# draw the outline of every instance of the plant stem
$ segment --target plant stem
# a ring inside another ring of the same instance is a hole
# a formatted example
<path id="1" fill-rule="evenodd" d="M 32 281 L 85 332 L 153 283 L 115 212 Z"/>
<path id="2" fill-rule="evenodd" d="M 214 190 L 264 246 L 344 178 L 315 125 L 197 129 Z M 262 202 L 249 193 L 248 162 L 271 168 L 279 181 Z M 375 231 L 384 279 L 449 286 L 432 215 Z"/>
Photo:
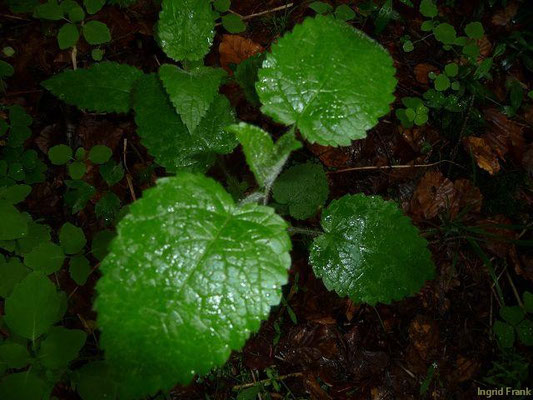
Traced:
<path id="1" fill-rule="evenodd" d="M 237 391 L 255 386 L 258 384 L 261 384 L 270 385 L 272 379 L 268 378 L 266 379 L 260 380 L 255 382 L 239 385 L 235 385 L 232 389 L 233 391 Z M 304 374 L 301 372 L 295 372 L 297 373 L 292 373 L 285 375 L 280 376 L 275 379 L 277 380 L 282 380 L 295 377 L 300 377 Z"/>
<path id="2" fill-rule="evenodd" d="M 461 167 L 460 165 L 448 160 L 442 160 L 437 162 L 428 164 L 416 164 L 398 165 L 376 166 L 368 166 L 354 167 L 333 171 L 328 171 L 328 174 L 334 174 L 355 171 L 380 170 L 395 169 L 423 168 L 427 168 L 439 165 L 443 163 L 450 163 L 455 165 Z"/>
<path id="3" fill-rule="evenodd" d="M 289 227 L 287 232 L 294 234 L 299 234 L 316 237 L 317 236 L 321 235 L 323 233 L 322 231 L 305 228 L 293 227 Z"/>
<path id="4" fill-rule="evenodd" d="M 294 6 L 294 3 L 291 3 L 271 9 L 256 13 L 251 14 L 246 16 L 242 16 L 239 14 L 231 10 L 229 10 L 229 12 L 238 16 L 244 21 L 257 17 L 284 10 L 288 9 Z M 216 26 L 218 26 L 222 25 L 222 23 L 217 23 Z"/>

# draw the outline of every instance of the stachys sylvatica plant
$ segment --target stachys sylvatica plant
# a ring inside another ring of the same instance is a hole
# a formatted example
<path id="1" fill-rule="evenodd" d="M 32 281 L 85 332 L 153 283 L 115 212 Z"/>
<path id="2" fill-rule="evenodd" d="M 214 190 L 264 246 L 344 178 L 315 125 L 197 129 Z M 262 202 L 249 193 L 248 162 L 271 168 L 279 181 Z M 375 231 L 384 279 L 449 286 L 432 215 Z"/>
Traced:
<path id="1" fill-rule="evenodd" d="M 296 220 L 312 217 L 328 198 L 327 181 L 322 167 L 311 163 L 283 169 L 290 155 L 302 145 L 295 132 L 304 140 L 326 146 L 349 146 L 353 140 L 364 138 L 380 117 L 388 113 L 396 83 L 392 58 L 379 44 L 344 22 L 325 16 L 309 17 L 273 45 L 257 73 L 256 91 L 263 113 L 290 129 L 276 141 L 261 128 L 237 121 L 228 100 L 217 91 L 226 74 L 222 69 L 205 66 L 200 63 L 212 44 L 214 33 L 214 15 L 210 1 L 163 0 L 156 34 L 162 48 L 177 64 L 162 64 L 157 73 L 146 74 L 132 66 L 104 61 L 88 68 L 63 72 L 42 83 L 45 88 L 67 103 L 88 111 L 125 113 L 133 110 L 141 143 L 170 176 L 161 179 L 130 207 L 130 212 L 119 223 L 107 257 L 101 262 L 95 307 L 106 361 L 117 383 L 120 398 L 137 398 L 184 383 L 226 362 L 232 350 L 238 350 L 267 317 L 272 307 L 280 302 L 282 285 L 287 284 L 291 245 L 287 222 L 269 206 L 272 193 L 277 205 L 283 205 Z M 357 302 L 386 303 L 414 294 L 435 273 L 427 243 L 396 204 L 375 196 L 356 194 L 335 199 L 322 211 L 321 224 L 324 232 L 316 236 L 310 248 L 310 265 L 328 288 Z M 218 182 L 203 175 L 214 163 L 218 154 L 229 154 L 240 143 L 259 190 L 237 201 Z"/>

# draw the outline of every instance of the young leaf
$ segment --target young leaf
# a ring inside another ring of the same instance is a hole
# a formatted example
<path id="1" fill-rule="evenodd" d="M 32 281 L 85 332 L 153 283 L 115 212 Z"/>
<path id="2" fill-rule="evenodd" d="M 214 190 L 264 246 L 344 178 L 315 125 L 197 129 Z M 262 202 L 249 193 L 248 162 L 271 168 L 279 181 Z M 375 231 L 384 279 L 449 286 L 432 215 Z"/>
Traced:
<path id="1" fill-rule="evenodd" d="M 60 29 L 57 36 L 59 48 L 63 50 L 74 46 L 78 41 L 79 37 L 79 33 L 77 28 L 75 24 L 69 23 L 65 23 Z"/>
<path id="2" fill-rule="evenodd" d="M 157 36 L 162 49 L 168 56 L 176 61 L 192 61 L 201 60 L 208 52 L 213 42 L 215 22 L 215 14 L 212 9 L 210 1 L 186 0 L 163 0 L 157 28 Z"/>
<path id="3" fill-rule="evenodd" d="M 97 217 L 103 219 L 106 225 L 112 223 L 116 218 L 118 214 L 120 207 L 121 202 L 117 195 L 111 192 L 108 192 L 101 198 L 95 206 L 95 212 Z"/>
<path id="4" fill-rule="evenodd" d="M 11 331 L 13 333 L 33 341 L 38 337 L 44 333 L 59 319 L 61 300 L 54 284 L 42 274 L 38 272 L 33 272 L 27 276 L 16 286 L 11 294 L 5 301 L 5 315 L 4 320 Z"/>
<path id="5" fill-rule="evenodd" d="M 290 240 L 286 231 L 287 225 L 271 208 L 254 204 L 238 206 L 220 184 L 209 178 L 189 173 L 180 173 L 176 177 L 160 179 L 156 187 L 145 191 L 142 198 L 131 205 L 130 212 L 117 226 L 118 236 L 112 241 L 110 253 L 101 264 L 102 277 L 97 285 L 98 296 L 95 305 L 101 330 L 101 344 L 114 371 L 126 380 L 121 388 L 124 397 L 138 397 L 169 389 L 177 382 L 187 384 L 197 374 L 204 374 L 227 360 L 232 350 L 240 349 L 251 333 L 257 331 L 262 320 L 268 316 L 271 306 L 278 303 L 281 297 L 281 286 L 287 282 L 287 270 L 290 266 Z"/>
<path id="6" fill-rule="evenodd" d="M 73 224 L 66 222 L 61 228 L 59 234 L 59 240 L 65 254 L 76 254 L 82 250 L 86 244 L 86 240 L 85 235 L 82 229 L 73 225 Z"/>
<path id="7" fill-rule="evenodd" d="M 345 4 L 340 4 L 335 10 L 335 17 L 343 21 L 348 21 L 354 19 L 356 15 L 355 11 L 349 6 Z"/>
<path id="8" fill-rule="evenodd" d="M 82 210 L 90 199 L 96 193 L 96 189 L 91 185 L 83 181 L 79 180 L 75 180 L 71 181 L 64 181 L 69 190 L 65 194 L 65 203 L 72 208 L 72 213 L 74 214 Z"/>
<path id="9" fill-rule="evenodd" d="M 131 90 L 134 84 L 141 76 L 142 72 L 136 68 L 128 65 L 111 62 L 102 62 L 91 66 L 87 69 L 68 70 L 58 74 L 43 82 L 42 86 L 67 103 L 89 111 L 106 112 L 128 112 L 131 104 L 130 99 Z"/>
<path id="10" fill-rule="evenodd" d="M 267 57 L 259 74 L 259 80 L 256 86 L 259 97 L 263 105 L 262 111 L 279 122 L 288 125 L 296 124 L 304 137 L 312 143 L 335 146 L 350 144 L 351 140 L 364 138 L 367 131 L 375 125 L 380 117 L 389 112 L 389 104 L 394 100 L 393 93 L 396 83 L 392 58 L 381 46 L 361 32 L 355 30 L 346 23 L 329 17 L 318 16 L 306 20 L 272 46 L 272 51 Z"/>
<path id="11" fill-rule="evenodd" d="M 112 186 L 121 181 L 124 176 L 124 169 L 121 164 L 117 163 L 110 161 L 100 166 L 99 170 L 100 174 L 109 186 Z"/>
<path id="12" fill-rule="evenodd" d="M 438 15 L 438 11 L 437 7 L 434 3 L 433 0 L 422 0 L 420 4 L 420 11 L 422 15 L 428 18 L 432 18 L 437 16 Z"/>
<path id="13" fill-rule="evenodd" d="M 86 257 L 82 255 L 71 257 L 69 267 L 69 271 L 71 278 L 75 281 L 77 285 L 81 286 L 85 284 L 90 274 L 91 270 L 90 264 Z"/>
<path id="14" fill-rule="evenodd" d="M 19 343 L 13 342 L 5 342 L 0 345 L 0 362 L 4 362 L 7 363 L 7 367 L 17 369 L 25 367 L 29 363 L 31 358 L 26 346 Z"/>
<path id="15" fill-rule="evenodd" d="M 4 261 L 0 261 L 0 297 L 7 297 L 11 293 L 13 289 L 16 285 L 18 283 L 32 271 L 27 268 L 15 257 L 6 262 Z"/>
<path id="16" fill-rule="evenodd" d="M 48 2 L 39 5 L 35 8 L 34 13 L 34 17 L 36 18 L 48 20 L 55 20 L 53 21 L 62 20 L 64 12 L 56 0 L 48 0 Z"/>
<path id="17" fill-rule="evenodd" d="M 0 382 L 0 398 L 3 400 L 41 400 L 45 397 L 46 386 L 44 381 L 34 373 L 29 371 L 24 371 L 4 376 Z"/>
<path id="18" fill-rule="evenodd" d="M 435 39 L 445 44 L 449 45 L 454 43 L 456 39 L 456 32 L 455 28 L 451 25 L 447 23 L 441 23 L 435 27 L 433 31 L 434 33 Z"/>
<path id="19" fill-rule="evenodd" d="M 67 166 L 68 171 L 71 178 L 75 180 L 77 180 L 82 179 L 86 171 L 86 166 L 84 162 L 80 161 L 75 161 Z"/>
<path id="20" fill-rule="evenodd" d="M 0 200 L 0 221 L 3 221 L 0 225 L 0 241 L 18 239 L 23 237 L 26 235 L 28 228 L 28 219 L 15 208 L 15 207 L 4 200 Z"/>
<path id="21" fill-rule="evenodd" d="M 225 132 L 224 128 L 235 121 L 228 100 L 222 96 L 216 96 L 215 100 L 195 131 L 191 134 L 178 115 L 170 102 L 161 82 L 156 74 L 150 74 L 142 77 L 139 81 L 134 97 L 135 120 L 138 127 L 138 133 L 142 143 L 155 158 L 156 162 L 163 166 L 170 172 L 175 172 L 181 169 L 186 169 L 194 171 L 205 171 L 214 162 L 214 153 L 228 154 L 236 145 L 235 137 Z"/>
<path id="22" fill-rule="evenodd" d="M 59 270 L 63 264 L 64 258 L 63 250 L 57 245 L 50 242 L 44 242 L 35 247 L 32 251 L 24 256 L 24 264 L 36 271 L 40 271 L 47 275 L 51 274 Z"/>
<path id="23" fill-rule="evenodd" d="M 94 14 L 101 10 L 102 8 L 105 4 L 106 0 L 84 0 L 83 2 L 86 9 L 89 14 Z"/>
<path id="24" fill-rule="evenodd" d="M 26 254 L 32 251 L 36 247 L 42 243 L 49 242 L 51 238 L 50 233 L 50 227 L 46 225 L 37 223 L 30 221 L 27 226 L 28 227 L 27 234 L 23 238 L 17 239 L 17 248 L 19 254 Z"/>
<path id="25" fill-rule="evenodd" d="M 70 330 L 60 326 L 51 329 L 46 337 L 41 344 L 38 354 L 38 357 L 41 363 L 47 368 L 54 369 L 66 368 L 70 362 L 77 357 L 79 351 L 83 346 L 86 339 L 86 335 L 83 331 L 74 329 Z"/>
<path id="26" fill-rule="evenodd" d="M 286 134 L 280 138 L 275 144 L 270 135 L 263 130 L 255 126 L 244 123 L 230 126 L 228 130 L 234 133 L 238 140 L 242 145 L 246 160 L 258 183 L 261 187 L 270 188 L 282 169 L 292 151 L 301 148 L 302 144 L 297 140 L 292 132 Z"/>
<path id="27" fill-rule="evenodd" d="M 97 361 L 86 364 L 78 370 L 75 371 L 76 388 L 78 393 L 83 400 L 100 400 L 104 399 L 109 400 L 115 400 L 117 397 L 117 384 L 111 379 L 111 371 L 105 362 L 101 361 Z"/>
<path id="28" fill-rule="evenodd" d="M 96 45 L 105 43 L 110 42 L 111 38 L 111 34 L 106 24 L 98 21 L 89 21 L 83 25 L 83 29 L 82 32 L 85 39 L 88 43 L 92 45 Z"/>
<path id="29" fill-rule="evenodd" d="M 504 322 L 497 320 L 493 326 L 493 330 L 498 342 L 502 348 L 510 348 L 513 346 L 515 339 L 515 332 L 514 327 Z"/>
<path id="30" fill-rule="evenodd" d="M 476 39 L 480 39 L 482 38 L 484 34 L 484 30 L 483 25 L 479 22 L 472 22 L 468 24 L 467 24 L 465 28 L 465 32 L 469 38 Z"/>
<path id="31" fill-rule="evenodd" d="M 309 5 L 309 9 L 310 8 L 317 13 L 323 15 L 329 13 L 333 11 L 333 7 L 329 4 L 322 1 L 315 1 L 310 4 Z"/>
<path id="32" fill-rule="evenodd" d="M 62 144 L 51 147 L 48 152 L 48 156 L 50 160 L 53 165 L 63 165 L 70 161 L 72 157 L 72 150 L 69 146 Z"/>
<path id="33" fill-rule="evenodd" d="M 222 24 L 225 29 L 230 33 L 234 34 L 244 32 L 246 29 L 246 25 L 242 19 L 238 16 L 234 14 L 227 14 L 223 16 L 222 17 Z"/>
<path id="34" fill-rule="evenodd" d="M 395 203 L 384 201 L 379 197 L 359 194 L 345 196 L 332 202 L 322 214 L 322 224 L 325 234 L 315 239 L 311 248 L 310 259 L 315 274 L 322 279 L 329 290 L 334 290 L 341 296 L 348 296 L 355 302 L 363 302 L 374 305 L 379 302 L 386 303 L 412 295 L 422 287 L 425 281 L 434 277 L 434 268 L 426 242 L 409 220 L 400 210 Z"/>
<path id="35" fill-rule="evenodd" d="M 226 12 L 230 9 L 231 3 L 231 1 L 229 0 L 215 0 L 213 3 L 214 8 L 219 12 L 222 13 Z"/>
<path id="36" fill-rule="evenodd" d="M 324 205 L 330 192 L 326 175 L 321 165 L 309 163 L 294 166 L 283 172 L 275 182 L 273 186 L 273 197 L 279 204 L 287 204 L 289 207 L 289 212 L 292 217 L 302 220 L 309 218 L 315 215 L 320 207 Z"/>
<path id="37" fill-rule="evenodd" d="M 112 155 L 112 150 L 108 147 L 104 145 L 96 145 L 91 148 L 91 149 L 88 156 L 90 161 L 95 164 L 103 164 L 107 162 L 108 162 Z"/>
<path id="38" fill-rule="evenodd" d="M 532 321 L 528 319 L 524 319 L 516 328 L 516 332 L 519 339 L 524 345 L 529 346 L 533 346 L 533 323 Z"/>
<path id="39" fill-rule="evenodd" d="M 195 130 L 213 102 L 217 94 L 222 79 L 226 73 L 223 69 L 205 67 L 201 66 L 188 71 L 183 70 L 174 65 L 164 64 L 159 68 L 159 76 L 169 96 L 171 101 L 185 124 L 191 133 Z"/>

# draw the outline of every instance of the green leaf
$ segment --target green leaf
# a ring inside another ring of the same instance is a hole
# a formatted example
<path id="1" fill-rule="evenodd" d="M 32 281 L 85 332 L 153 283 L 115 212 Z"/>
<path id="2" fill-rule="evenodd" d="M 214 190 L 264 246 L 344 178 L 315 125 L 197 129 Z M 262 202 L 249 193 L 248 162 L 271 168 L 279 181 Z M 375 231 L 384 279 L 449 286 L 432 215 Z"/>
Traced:
<path id="1" fill-rule="evenodd" d="M 484 30 L 483 25 L 479 22 L 472 22 L 468 24 L 467 24 L 465 28 L 465 32 L 467 36 L 473 39 L 480 39 L 482 38 L 484 34 Z"/>
<path id="2" fill-rule="evenodd" d="M 106 225 L 112 223 L 116 218 L 118 214 L 120 207 L 121 202 L 117 195 L 111 192 L 108 192 L 101 198 L 95 206 L 95 213 L 97 217 L 103 219 Z"/>
<path id="3" fill-rule="evenodd" d="M 67 166 L 68 171 L 71 178 L 75 180 L 77 180 L 82 179 L 86 171 L 86 166 L 84 162 L 80 161 L 75 161 Z"/>
<path id="4" fill-rule="evenodd" d="M 168 64 L 163 64 L 159 70 L 159 76 L 171 101 L 179 114 L 181 119 L 192 133 L 200 123 L 218 94 L 218 89 L 222 79 L 226 74 L 224 70 L 218 68 L 200 67 L 195 68 L 189 71 L 182 70 L 176 66 Z"/>
<path id="5" fill-rule="evenodd" d="M 286 231 L 287 225 L 271 208 L 250 203 L 239 207 L 220 184 L 209 178 L 188 173 L 179 173 L 176 177 L 160 179 L 155 187 L 144 192 L 142 198 L 131 205 L 130 212 L 117 226 L 118 236 L 112 241 L 110 253 L 101 264 L 102 277 L 97 284 L 98 296 L 95 305 L 101 330 L 101 345 L 113 370 L 127 380 L 121 388 L 125 397 L 138 397 L 169 389 L 177 383 L 188 384 L 196 374 L 204 374 L 227 360 L 232 350 L 240 349 L 252 332 L 258 331 L 262 319 L 268 316 L 271 306 L 280 302 L 282 285 L 287 282 L 287 271 L 290 266 L 290 240 Z"/>
<path id="6" fill-rule="evenodd" d="M 42 243 L 50 241 L 50 227 L 47 225 L 36 223 L 31 220 L 28 224 L 28 229 L 27 233 L 24 237 L 17 240 L 18 253 L 25 254 L 30 252 L 36 247 Z"/>
<path id="7" fill-rule="evenodd" d="M 324 206 L 329 194 L 329 188 L 326 175 L 321 165 L 311 163 L 307 163 L 292 167 L 284 171 L 275 182 L 273 186 L 273 198 L 279 203 L 289 205 L 289 212 L 292 217 L 302 220 L 309 218 L 315 215 L 320 207 Z"/>
<path id="8" fill-rule="evenodd" d="M 302 147 L 302 144 L 297 140 L 292 132 L 285 134 L 275 143 L 267 132 L 255 126 L 244 123 L 230 126 L 228 130 L 234 133 L 238 140 L 241 144 L 248 164 L 258 183 L 261 187 L 270 188 L 286 162 L 291 152 Z"/>
<path id="9" fill-rule="evenodd" d="M 323 15 L 329 13 L 333 11 L 333 7 L 331 5 L 321 1 L 315 1 L 310 4 L 309 5 L 309 9 L 310 8 L 317 13 Z"/>
<path id="10" fill-rule="evenodd" d="M 222 13 L 226 12 L 230 9 L 231 3 L 231 1 L 229 0 L 215 0 L 213 3 L 214 8 L 219 12 Z"/>
<path id="11" fill-rule="evenodd" d="M 26 235 L 28 228 L 28 219 L 22 214 L 12 205 L 5 201 L 0 200 L 0 221 L 3 221 L 0 225 L 0 241 L 18 239 L 23 237 Z"/>
<path id="12" fill-rule="evenodd" d="M 57 272 L 63 266 L 64 257 L 63 250 L 57 245 L 50 242 L 45 242 L 32 249 L 32 251 L 24 256 L 24 264 L 36 271 L 40 271 L 47 275 Z"/>
<path id="13" fill-rule="evenodd" d="M 428 18 L 432 18 L 437 16 L 438 14 L 438 9 L 437 7 L 432 0 L 422 0 L 420 4 L 420 11 L 422 15 Z"/>
<path id="14" fill-rule="evenodd" d="M 107 364 L 102 361 L 97 361 L 86 364 L 81 368 L 75 372 L 76 376 L 76 389 L 82 400 L 100 400 L 104 399 L 109 400 L 115 400 L 117 397 L 117 384 L 111 378 L 111 372 Z"/>
<path id="15" fill-rule="evenodd" d="M 215 14 L 209 1 L 185 0 L 163 0 L 157 28 L 157 35 L 160 44 L 164 52 L 171 58 L 177 61 L 194 61 L 201 60 L 208 52 L 213 42 L 215 22 Z"/>
<path id="16" fill-rule="evenodd" d="M 112 186 L 121 181 L 124 176 L 124 169 L 120 163 L 116 163 L 112 160 L 100 166 L 99 170 L 100 174 L 109 186 Z"/>
<path id="17" fill-rule="evenodd" d="M 229 103 L 225 97 L 218 95 L 206 114 L 192 135 L 183 123 L 170 102 L 166 93 L 157 75 L 149 74 L 140 79 L 134 97 L 135 120 L 138 127 L 137 133 L 141 137 L 141 142 L 155 158 L 156 162 L 164 167 L 170 172 L 186 169 L 194 171 L 206 171 L 214 161 L 214 153 L 225 154 L 231 152 L 236 145 L 235 137 L 227 133 L 224 128 L 235 121 Z"/>
<path id="18" fill-rule="evenodd" d="M 81 7 L 74 1 L 72 1 L 73 5 L 73 6 L 69 8 L 68 12 L 68 17 L 72 23 L 77 23 L 83 21 L 85 17 L 85 13 L 82 7 Z M 62 7 L 65 2 L 64 0 L 61 5 Z"/>
<path id="19" fill-rule="evenodd" d="M 529 292 L 530 291 L 525 291 L 523 294 L 523 296 L 524 310 L 529 313 L 533 313 L 533 293 Z"/>
<path id="20" fill-rule="evenodd" d="M 322 278 L 326 287 L 330 290 L 334 290 L 341 296 L 348 296 L 355 302 L 363 302 L 373 305 L 379 302 L 388 303 L 414 294 L 424 285 L 425 281 L 434 278 L 434 269 L 427 243 L 395 203 L 385 201 L 377 196 L 367 196 L 359 194 L 345 196 L 332 202 L 327 209 L 323 211 L 321 224 L 326 233 L 314 240 L 310 255 L 310 261 L 316 276 Z"/>
<path id="21" fill-rule="evenodd" d="M 57 36 L 59 48 L 63 50 L 75 46 L 78 41 L 79 37 L 79 33 L 77 28 L 75 24 L 69 23 L 65 23 L 60 29 Z"/>
<path id="22" fill-rule="evenodd" d="M 90 161 L 95 164 L 103 164 L 107 162 L 108 162 L 112 155 L 112 150 L 108 147 L 104 145 L 96 145 L 91 148 L 91 149 L 88 156 Z"/>
<path id="23" fill-rule="evenodd" d="M 389 105 L 394 99 L 393 93 L 396 83 L 392 58 L 381 46 L 361 32 L 355 30 L 344 22 L 318 15 L 316 18 L 308 18 L 272 46 L 272 51 L 267 57 L 259 74 L 259 80 L 256 86 L 259 97 L 263 105 L 262 111 L 276 121 L 288 125 L 296 124 L 304 137 L 310 142 L 333 146 L 350 144 L 351 140 L 365 138 L 367 130 L 373 127 L 381 116 L 389 112 Z"/>
<path id="24" fill-rule="evenodd" d="M 5 262 L 0 261 L 0 297 L 8 297 L 14 287 L 31 271 L 23 265 L 17 258 L 14 257 Z"/>
<path id="25" fill-rule="evenodd" d="M 52 164 L 57 165 L 63 165 L 70 161 L 72 157 L 72 150 L 69 146 L 62 144 L 51 147 L 48 152 L 48 156 Z"/>
<path id="26" fill-rule="evenodd" d="M 96 61 L 100 61 L 103 59 L 104 51 L 101 49 L 92 49 L 91 53 L 91 57 Z"/>
<path id="27" fill-rule="evenodd" d="M 85 284 L 90 274 L 91 270 L 90 264 L 87 258 L 82 255 L 71 257 L 69 267 L 69 272 L 71 277 L 77 285 L 81 286 Z"/>
<path id="28" fill-rule="evenodd" d="M 410 52 L 414 50 L 414 45 L 412 41 L 410 40 L 408 40 L 404 42 L 402 47 L 405 52 Z"/>
<path id="29" fill-rule="evenodd" d="M 438 91 L 443 91 L 447 90 L 450 86 L 450 81 L 448 77 L 444 74 L 439 74 L 436 78 L 434 82 L 435 88 Z"/>
<path id="30" fill-rule="evenodd" d="M 523 320 L 525 316 L 525 313 L 520 306 L 516 306 L 508 307 L 510 306 L 505 306 L 501 308 L 499 312 L 502 319 L 511 325 L 515 326 Z"/>
<path id="31" fill-rule="evenodd" d="M 0 361 L 7 363 L 8 368 L 12 368 L 17 369 L 25 367 L 30 361 L 31 357 L 26 346 L 19 343 L 11 342 L 5 342 L 0 345 Z"/>
<path id="32" fill-rule="evenodd" d="M 57 2 L 57 0 L 48 0 L 48 3 L 41 4 L 34 9 L 34 14 L 33 14 L 35 18 L 50 20 L 62 20 L 64 12 L 60 6 Z"/>
<path id="33" fill-rule="evenodd" d="M 5 315 L 4 320 L 11 331 L 13 333 L 33 341 L 42 334 L 47 332 L 52 325 L 57 321 L 60 313 L 61 299 L 54 284 L 42 274 L 38 272 L 33 272 L 25 277 L 14 289 L 10 296 L 5 300 Z"/>
<path id="34" fill-rule="evenodd" d="M 94 14 L 101 10 L 102 8 L 105 4 L 106 0 L 84 0 L 83 2 L 86 9 L 89 14 Z"/>
<path id="35" fill-rule="evenodd" d="M 424 21 L 421 25 L 421 31 L 426 32 L 432 31 L 434 27 L 434 22 L 430 20 L 426 21 Z"/>
<path id="36" fill-rule="evenodd" d="M 107 25 L 104 23 L 97 21 L 89 21 L 83 25 L 83 29 L 82 32 L 85 39 L 89 44 L 93 45 L 97 45 L 110 42 L 111 40 L 111 34 Z"/>
<path id="37" fill-rule="evenodd" d="M 447 23 L 441 23 L 435 27 L 433 31 L 436 39 L 437 40 L 445 44 L 453 44 L 456 39 L 456 33 L 455 28 L 451 25 Z"/>
<path id="38" fill-rule="evenodd" d="M 13 75 L 14 73 L 14 68 L 8 63 L 2 60 L 0 60 L 0 77 L 9 77 Z"/>
<path id="39" fill-rule="evenodd" d="M 100 261 L 102 261 L 109 251 L 109 246 L 111 241 L 116 235 L 115 233 L 109 230 L 104 230 L 96 233 L 93 238 L 91 245 L 91 251 L 94 257 Z"/>
<path id="40" fill-rule="evenodd" d="M 242 19 L 238 16 L 234 14 L 227 14 L 221 17 L 223 27 L 230 33 L 234 34 L 244 32 L 246 29 L 246 25 Z"/>
<path id="41" fill-rule="evenodd" d="M 335 17 L 343 21 L 348 21 L 353 19 L 357 16 L 356 15 L 355 11 L 349 6 L 345 4 L 340 4 L 335 10 Z"/>
<path id="42" fill-rule="evenodd" d="M 42 400 L 45 395 L 46 386 L 44 381 L 33 373 L 28 371 L 25 371 L 8 375 L 2 378 L 0 382 L 0 398 L 3 400 Z"/>
<path id="43" fill-rule="evenodd" d="M 520 342 L 527 346 L 533 346 L 533 323 L 532 321 L 528 319 L 524 319 L 521 323 L 516 326 L 516 330 L 518 338 L 519 338 Z"/>
<path id="44" fill-rule="evenodd" d="M 0 187 L 0 201 L 4 201 L 10 204 L 16 204 L 23 201 L 30 193 L 32 189 L 31 186 L 22 184 L 16 184 L 6 187 Z"/>
<path id="45" fill-rule="evenodd" d="M 66 368 L 70 362 L 77 357 L 78 353 L 85 343 L 86 335 L 83 331 L 74 329 L 70 330 L 60 326 L 51 329 L 46 337 L 41 344 L 38 354 L 38 357 L 41 363 L 47 368 L 54 369 Z"/>
<path id="46" fill-rule="evenodd" d="M 135 82 L 142 76 L 142 72 L 136 68 L 128 65 L 111 62 L 101 62 L 93 65 L 87 69 L 68 70 L 58 74 L 43 82 L 42 86 L 67 103 L 89 111 L 104 112 L 128 112 L 130 108 L 130 93 Z"/>
<path id="47" fill-rule="evenodd" d="M 458 72 L 458 65 L 455 63 L 450 63 L 445 66 L 445 74 L 449 77 L 453 77 L 457 76 Z"/>
<path id="48" fill-rule="evenodd" d="M 73 224 L 66 222 L 61 228 L 59 234 L 59 240 L 65 254 L 77 254 L 85 247 L 86 241 L 85 235 L 82 229 L 73 225 Z"/>
<path id="49" fill-rule="evenodd" d="M 463 48 L 463 54 L 464 54 L 473 58 L 477 58 L 478 57 L 480 53 L 480 49 L 478 45 L 474 42 L 473 42 L 466 44 Z"/>
<path id="50" fill-rule="evenodd" d="M 72 208 L 72 213 L 74 214 L 80 211 L 85 207 L 87 203 L 92 197 L 96 192 L 95 188 L 89 184 L 83 181 L 79 180 L 75 180 L 71 181 L 64 181 L 69 190 L 65 194 L 65 204 Z"/>
<path id="51" fill-rule="evenodd" d="M 237 65 L 234 75 L 235 79 L 244 92 L 246 98 L 253 106 L 259 106 L 260 103 L 255 86 L 258 79 L 258 72 L 261 67 L 265 57 L 265 53 L 260 53 L 248 58 Z"/>
<path id="52" fill-rule="evenodd" d="M 510 325 L 501 321 L 497 320 L 493 326 L 493 331 L 496 337 L 498 342 L 502 348 L 509 348 L 513 346 L 515 339 L 515 332 L 514 328 Z"/>

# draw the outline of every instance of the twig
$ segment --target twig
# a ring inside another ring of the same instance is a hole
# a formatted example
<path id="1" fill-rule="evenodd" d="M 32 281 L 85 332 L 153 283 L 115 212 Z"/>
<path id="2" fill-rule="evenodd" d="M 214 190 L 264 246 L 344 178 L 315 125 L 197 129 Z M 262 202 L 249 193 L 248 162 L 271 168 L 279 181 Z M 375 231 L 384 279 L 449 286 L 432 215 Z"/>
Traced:
<path id="1" fill-rule="evenodd" d="M 267 384 L 265 385 L 271 384 L 271 379 L 264 379 L 255 382 L 233 386 L 232 391 L 236 391 L 252 387 L 257 385 L 258 384 Z M 301 372 L 295 372 L 297 373 L 292 373 L 285 375 L 280 376 L 275 379 L 279 380 L 282 380 L 295 377 L 300 377 L 304 374 Z"/>
<path id="2" fill-rule="evenodd" d="M 72 49 L 71 55 L 71 59 L 73 67 L 73 70 L 77 70 L 77 48 L 75 45 Z"/>
<path id="3" fill-rule="evenodd" d="M 7 18 L 19 20 L 24 21 L 32 21 L 32 20 L 16 16 L 5 14 L 0 14 L 0 16 Z"/>
<path id="4" fill-rule="evenodd" d="M 442 160 L 437 162 L 428 164 L 414 164 L 400 165 L 378 166 L 370 166 L 354 167 L 333 171 L 328 171 L 328 174 L 334 174 L 355 171 L 382 170 L 400 169 L 421 168 L 428 168 L 439 165 L 443 163 L 450 163 L 460 167 L 462 166 L 452 161 L 446 160 Z"/>
<path id="5" fill-rule="evenodd" d="M 245 16 L 241 16 L 241 15 L 231 10 L 229 10 L 229 12 L 238 16 L 244 21 L 257 17 L 284 10 L 288 9 L 294 6 L 294 3 L 291 3 L 271 9 L 256 13 Z M 222 25 L 222 23 L 217 23 L 216 26 L 218 26 Z"/>

